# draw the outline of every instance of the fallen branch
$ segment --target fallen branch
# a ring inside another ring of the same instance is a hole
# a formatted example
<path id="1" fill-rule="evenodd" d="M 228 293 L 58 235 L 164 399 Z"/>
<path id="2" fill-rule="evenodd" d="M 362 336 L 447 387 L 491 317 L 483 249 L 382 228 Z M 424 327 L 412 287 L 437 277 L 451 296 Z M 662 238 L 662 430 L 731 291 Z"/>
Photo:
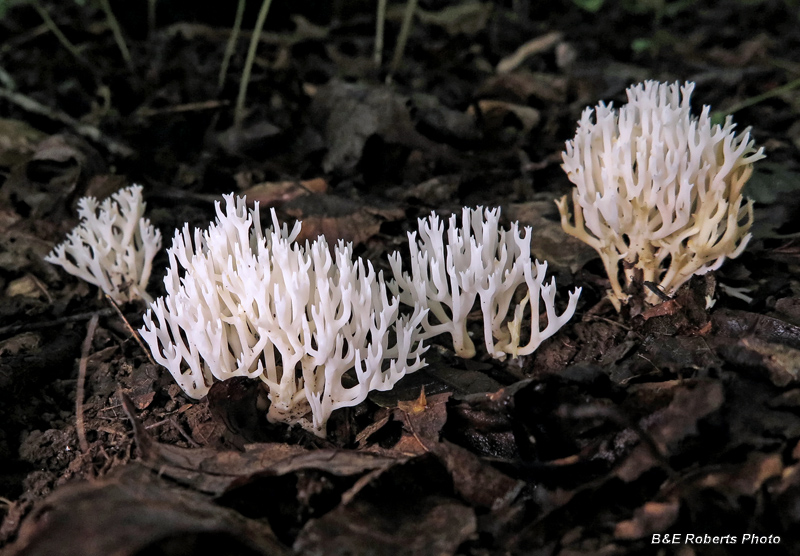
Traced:
<path id="1" fill-rule="evenodd" d="M 43 116 L 66 125 L 77 134 L 90 140 L 99 145 L 103 146 L 110 152 L 124 158 L 132 157 L 136 152 L 126 145 L 110 138 L 105 135 L 96 127 L 83 123 L 60 111 L 46 106 L 27 96 L 4 87 L 0 87 L 0 98 L 5 99 L 26 111 Z"/>

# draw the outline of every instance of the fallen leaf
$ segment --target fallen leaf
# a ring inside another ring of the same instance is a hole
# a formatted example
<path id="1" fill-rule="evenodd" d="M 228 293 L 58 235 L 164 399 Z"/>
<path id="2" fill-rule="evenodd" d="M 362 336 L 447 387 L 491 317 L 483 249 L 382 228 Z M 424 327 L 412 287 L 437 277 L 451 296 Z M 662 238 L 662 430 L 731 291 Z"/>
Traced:
<path id="1" fill-rule="evenodd" d="M 34 276 L 29 273 L 17 279 L 12 281 L 6 286 L 5 293 L 5 297 L 11 297 L 18 296 L 31 298 L 52 300 L 50 295 L 45 285 Z"/>
<path id="2" fill-rule="evenodd" d="M 745 311 L 736 311 L 723 309 L 713 312 L 712 321 L 719 336 L 738 339 L 750 335 L 767 342 L 780 343 L 796 349 L 800 349 L 800 327 L 780 320 L 776 318 Z"/>
<path id="3" fill-rule="evenodd" d="M 615 526 L 614 537 L 618 539 L 633 540 L 649 537 L 655 533 L 662 533 L 671 527 L 677 520 L 681 504 L 677 501 L 668 502 L 648 502 L 634 511 L 634 515 L 632 519 L 620 522 Z"/>
<path id="4" fill-rule="evenodd" d="M 45 133 L 40 131 L 24 121 L 4 118 L 0 118 L 0 165 L 10 167 L 20 163 L 35 150 L 37 144 L 48 136 Z"/>
<path id="5" fill-rule="evenodd" d="M 278 206 L 295 198 L 301 196 L 326 193 L 328 189 L 328 182 L 323 178 L 317 178 L 309 180 L 293 181 L 271 182 L 260 183 L 249 188 L 242 192 L 240 196 L 247 196 L 248 203 L 259 202 L 262 207 L 267 207 Z"/>
<path id="6" fill-rule="evenodd" d="M 16 209 L 28 211 L 31 217 L 36 218 L 51 216 L 59 218 L 69 210 L 70 200 L 83 190 L 78 186 L 105 169 L 105 163 L 99 153 L 90 145 L 82 139 L 69 135 L 53 135 L 38 143 L 35 150 L 26 162 L 13 168 L 10 176 L 0 189 L 0 197 L 9 201 Z"/>
<path id="7" fill-rule="evenodd" d="M 375 206 L 358 201 L 331 195 L 298 196 L 283 206 L 283 212 L 302 221 L 302 229 L 297 241 L 313 240 L 322 234 L 326 238 L 329 244 L 333 244 L 339 239 L 359 245 L 380 232 L 381 226 L 388 221 L 396 221 L 405 218 L 405 212 L 400 208 Z"/>
<path id="8" fill-rule="evenodd" d="M 598 257 L 597 252 L 583 242 L 565 234 L 561 226 L 557 207 L 554 202 L 557 196 L 552 194 L 543 194 L 541 199 L 525 203 L 510 204 L 503 214 L 511 221 L 519 221 L 521 226 L 531 226 L 533 230 L 531 237 L 531 251 L 533 256 L 540 261 L 547 261 L 551 272 L 555 269 L 561 268 L 572 273 L 578 272 L 586 263 Z"/>
<path id="9" fill-rule="evenodd" d="M 522 481 L 513 479 L 492 466 L 464 448 L 445 441 L 434 446 L 432 451 L 442 462 L 451 474 L 456 491 L 466 501 L 472 505 L 495 510 L 509 506 L 520 493 L 526 484 Z"/>
<path id="10" fill-rule="evenodd" d="M 17 541 L 7 548 L 8 556 L 109 556 L 133 556 L 169 538 L 186 538 L 186 549 L 206 552 L 236 549 L 239 553 L 272 556 L 288 555 L 289 551 L 278 542 L 267 524 L 242 517 L 238 512 L 215 505 L 205 496 L 172 486 L 167 482 L 134 463 L 128 465 L 121 474 L 96 481 L 65 486 L 39 504 L 22 523 Z M 195 540 L 199 534 L 202 548 Z"/>
<path id="11" fill-rule="evenodd" d="M 734 499 L 740 496 L 754 496 L 769 479 L 780 476 L 783 471 L 782 456 L 776 453 L 768 454 L 756 452 L 748 455 L 747 461 L 743 464 L 732 465 L 717 471 L 711 471 L 705 474 L 698 480 L 698 484 L 705 488 L 710 488 L 727 495 Z"/>
<path id="12" fill-rule="evenodd" d="M 699 421 L 718 411 L 726 398 L 720 381 L 695 379 L 654 384 L 643 384 L 628 390 L 633 393 L 640 392 L 646 394 L 652 389 L 661 390 L 672 398 L 668 406 L 651 413 L 640 420 L 640 426 L 653 442 L 654 446 L 650 447 L 641 441 L 617 468 L 614 473 L 625 482 L 631 482 L 650 469 L 659 465 L 658 457 L 651 450 L 656 448 L 664 458 L 669 458 L 679 453 L 686 439 L 697 435 Z"/>
<path id="13" fill-rule="evenodd" d="M 549 103 L 562 104 L 566 102 L 567 97 L 568 81 L 564 76 L 519 70 L 512 73 L 497 74 L 489 77 L 480 87 L 475 95 L 479 98 L 490 98 L 526 104 L 533 98 Z"/>
<path id="14" fill-rule="evenodd" d="M 474 35 L 485 29 L 493 8 L 492 3 L 473 0 L 468 0 L 454 5 L 445 7 L 438 11 L 429 11 L 419 7 L 415 10 L 415 15 L 422 23 L 434 25 L 441 27 L 451 36 L 462 34 L 469 36 Z"/>
<path id="15" fill-rule="evenodd" d="M 418 399 L 411 401 L 400 401 L 394 412 L 394 419 L 403 424 L 404 433 L 400 440 L 392 449 L 402 454 L 421 454 L 431 450 L 439 441 L 440 432 L 447 419 L 447 402 L 452 394 L 448 392 L 434 395 L 427 399 L 423 388 Z"/>
<path id="16" fill-rule="evenodd" d="M 473 510 L 455 501 L 440 501 L 430 498 L 415 501 L 413 506 L 403 507 L 397 504 L 389 504 L 394 510 L 387 513 L 387 503 L 377 504 L 357 501 L 346 506 L 340 506 L 319 519 L 312 519 L 301 532 L 293 547 L 296 552 L 309 556 L 347 556 L 355 554 L 391 554 L 395 556 L 444 556 L 455 554 L 458 547 L 475 534 L 476 520 Z"/>
<path id="17" fill-rule="evenodd" d="M 327 150 L 322 163 L 325 172 L 348 173 L 355 169 L 361 159 L 368 139 L 379 136 L 384 143 L 431 151 L 436 144 L 417 131 L 409 111 L 409 99 L 388 87 L 345 83 L 338 80 L 332 80 L 317 91 L 310 108 L 310 114 L 313 125 L 322 136 Z"/>
<path id="18" fill-rule="evenodd" d="M 396 465 L 382 473 L 369 476 L 365 484 L 356 485 L 356 493 L 343 495 L 344 502 L 320 518 L 310 520 L 300 532 L 293 546 L 295 552 L 307 555 L 385 554 L 414 556 L 425 555 L 436 556 L 454 554 L 460 545 L 475 534 L 477 526 L 474 510 L 464 505 L 453 497 L 453 486 L 447 471 L 436 458 L 426 455 Z"/>
<path id="19" fill-rule="evenodd" d="M 539 111 L 531 107 L 521 105 L 498 100 L 480 100 L 477 104 L 480 111 L 485 130 L 495 133 L 502 130 L 511 125 L 513 120 L 520 124 L 517 126 L 522 134 L 527 134 L 541 122 L 541 115 Z M 476 111 L 471 105 L 467 113 L 476 117 Z"/>

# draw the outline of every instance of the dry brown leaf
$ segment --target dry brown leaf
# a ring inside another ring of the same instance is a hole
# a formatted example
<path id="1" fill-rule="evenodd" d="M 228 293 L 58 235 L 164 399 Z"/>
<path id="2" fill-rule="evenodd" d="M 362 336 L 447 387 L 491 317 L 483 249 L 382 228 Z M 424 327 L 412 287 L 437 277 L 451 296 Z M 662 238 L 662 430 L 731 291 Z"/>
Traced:
<path id="1" fill-rule="evenodd" d="M 201 535 L 204 550 L 218 551 L 226 542 L 228 548 L 237 548 L 248 553 L 269 556 L 288 555 L 289 551 L 278 542 L 267 524 L 244 518 L 236 511 L 213 504 L 207 497 L 174 486 L 135 464 L 129 464 L 121 476 L 65 486 L 42 502 L 22 523 L 17 541 L 5 552 L 10 556 L 109 556 L 134 556 L 168 538 L 185 538 L 187 548 L 194 546 L 190 542 L 193 536 Z"/>
<path id="2" fill-rule="evenodd" d="M 631 540 L 640 539 L 650 536 L 654 533 L 660 533 L 665 531 L 674 524 L 678 517 L 680 507 L 680 503 L 676 501 L 668 502 L 647 502 L 641 507 L 636 509 L 632 519 L 617 523 L 613 536 L 618 539 Z"/>
<path id="3" fill-rule="evenodd" d="M 648 434 L 658 451 L 666 458 L 673 456 L 686 438 L 698 435 L 698 422 L 721 408 L 725 398 L 722 385 L 718 380 L 690 380 L 642 385 L 639 390 L 659 389 L 672 398 L 668 406 L 654 412 L 640 420 L 643 430 Z M 639 478 L 643 473 L 659 464 L 658 458 L 646 444 L 640 442 L 615 471 L 615 475 L 627 483 Z"/>
<path id="4" fill-rule="evenodd" d="M 278 206 L 295 198 L 301 196 L 326 193 L 328 189 L 328 183 L 326 179 L 322 178 L 316 178 L 308 180 L 272 182 L 266 182 L 255 185 L 242 192 L 241 195 L 247 197 L 248 203 L 259 202 L 262 207 Z"/>

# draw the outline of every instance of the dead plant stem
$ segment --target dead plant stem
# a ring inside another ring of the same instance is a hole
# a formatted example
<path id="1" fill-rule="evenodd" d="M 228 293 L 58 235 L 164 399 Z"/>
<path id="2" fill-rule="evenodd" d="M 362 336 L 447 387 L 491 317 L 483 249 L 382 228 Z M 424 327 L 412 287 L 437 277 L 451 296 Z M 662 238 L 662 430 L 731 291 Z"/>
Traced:
<path id="1" fill-rule="evenodd" d="M 99 315 L 95 313 L 92 317 L 87 327 L 87 333 L 82 345 L 77 387 L 76 396 L 76 428 L 80 447 L 82 454 L 87 455 L 89 452 L 89 445 L 86 436 L 84 418 L 84 398 L 88 359 L 90 352 L 93 339 L 99 320 Z"/>
<path id="2" fill-rule="evenodd" d="M 392 77 L 397 70 L 402 59 L 413 21 L 413 17 L 418 4 L 418 0 L 407 0 L 400 32 L 398 37 L 390 67 L 389 75 L 387 77 L 387 82 L 391 82 Z"/>
<path id="3" fill-rule="evenodd" d="M 376 67 L 380 68 L 382 61 L 382 54 L 384 46 L 384 35 L 387 5 L 387 0 L 378 0 L 376 19 L 376 26 L 374 52 L 374 62 Z"/>
<path id="4" fill-rule="evenodd" d="M 55 35 L 58 40 L 75 58 L 81 62 L 85 62 L 77 48 L 63 33 L 51 17 L 48 12 L 41 4 L 39 0 L 33 0 L 32 4 L 34 8 L 43 20 L 46 27 Z"/>
<path id="5" fill-rule="evenodd" d="M 122 320 L 130 333 L 147 357 L 150 363 L 154 365 L 156 364 L 151 355 L 149 350 L 145 346 L 138 332 L 133 328 L 116 303 L 108 294 L 104 294 L 107 300 L 115 310 L 118 315 Z"/>
<path id="6" fill-rule="evenodd" d="M 260 37 L 272 0 L 263 0 L 251 38 L 243 71 L 240 82 L 239 91 L 234 112 L 234 125 L 239 127 L 244 119 L 244 107 L 248 85 Z"/>
<path id="7" fill-rule="evenodd" d="M 116 43 L 122 55 L 123 59 L 131 70 L 133 69 L 133 65 L 131 55 L 124 38 L 118 21 L 113 12 L 110 5 L 109 0 L 100 0 L 101 6 L 105 14 Z"/>
<path id="8" fill-rule="evenodd" d="M 240 34 L 245 4 L 245 0 L 239 0 L 237 6 L 234 24 L 224 52 L 223 58 L 219 73 L 217 90 L 218 95 L 223 89 L 230 61 Z"/>

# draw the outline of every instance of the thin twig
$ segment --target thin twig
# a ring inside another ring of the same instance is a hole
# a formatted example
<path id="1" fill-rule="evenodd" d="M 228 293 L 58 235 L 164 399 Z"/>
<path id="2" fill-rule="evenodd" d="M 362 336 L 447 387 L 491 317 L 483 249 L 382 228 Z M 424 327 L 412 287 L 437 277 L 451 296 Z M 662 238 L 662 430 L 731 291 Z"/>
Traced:
<path id="1" fill-rule="evenodd" d="M 384 35 L 387 6 L 387 0 L 378 0 L 377 8 L 374 53 L 374 64 L 379 68 L 382 63 L 382 54 L 384 46 Z"/>
<path id="2" fill-rule="evenodd" d="M 244 107 L 248 85 L 254 60 L 260 37 L 272 0 L 263 0 L 252 35 L 240 83 L 239 91 L 234 112 L 234 126 L 240 126 L 244 118 Z"/>
<path id="3" fill-rule="evenodd" d="M 8 53 L 19 49 L 29 42 L 35 39 L 52 31 L 43 23 L 42 24 L 27 30 L 13 37 L 6 37 L 0 46 L 0 58 L 4 58 Z"/>
<path id="4" fill-rule="evenodd" d="M 108 151 L 121 157 L 128 158 L 135 154 L 131 148 L 106 136 L 96 127 L 81 122 L 58 110 L 50 108 L 21 93 L 9 89 L 5 87 L 0 87 L 0 97 L 9 101 L 28 112 L 41 115 L 70 127 L 74 132 L 96 143 L 105 147 Z"/>
<path id="5" fill-rule="evenodd" d="M 631 332 L 633 331 L 633 329 L 621 323 L 611 319 L 604 317 L 596 315 L 585 315 L 585 319 L 596 321 L 600 321 L 605 322 L 614 326 L 616 326 L 626 331 Z"/>
<path id="6" fill-rule="evenodd" d="M 387 77 L 387 82 L 391 82 L 392 77 L 397 70 L 402 59 L 413 21 L 413 17 L 417 7 L 418 0 L 407 0 L 400 32 L 394 52 L 390 67 L 389 75 Z"/>
<path id="7" fill-rule="evenodd" d="M 29 323 L 5 326 L 0 328 L 0 336 L 1 336 L 56 327 L 69 323 L 88 320 L 96 314 L 102 317 L 110 316 L 114 314 L 113 309 L 104 309 L 104 310 L 81 313 L 42 322 Z"/>
<path id="8" fill-rule="evenodd" d="M 87 368 L 87 364 L 92 342 L 99 321 L 99 317 L 96 313 L 89 322 L 87 329 L 87 334 L 82 345 L 76 396 L 76 426 L 81 452 L 85 455 L 89 453 L 89 445 L 86 437 L 84 419 L 84 409 L 83 405 Z"/>
<path id="9" fill-rule="evenodd" d="M 800 87 L 800 77 L 790 82 L 766 92 L 743 101 L 729 108 L 726 112 L 728 114 L 732 114 L 738 111 L 762 102 L 763 101 Z"/>
<path id="10" fill-rule="evenodd" d="M 100 0 L 101 7 L 105 13 L 109 27 L 111 28 L 114 39 L 122 55 L 123 59 L 131 70 L 133 69 L 133 65 L 130 53 L 123 35 L 118 21 L 112 12 L 109 0 Z"/>
<path id="11" fill-rule="evenodd" d="M 193 438 L 186 433 L 174 417 L 170 417 L 168 420 L 173 427 L 191 446 L 195 448 L 199 448 L 201 446 Z"/>
<path id="12" fill-rule="evenodd" d="M 167 114 L 194 112 L 216 109 L 230 104 L 229 100 L 207 100 L 169 106 L 161 108 L 154 108 L 144 107 L 137 110 L 132 115 L 139 118 L 147 118 Z"/>
<path id="13" fill-rule="evenodd" d="M 409 416 L 407 412 L 403 412 L 404 418 L 407 426 L 414 437 L 423 449 L 426 452 L 430 452 L 429 448 L 425 444 L 419 436 L 411 422 Z"/>
<path id="14" fill-rule="evenodd" d="M 115 310 L 118 315 L 122 320 L 132 336 L 146 355 L 150 363 L 154 365 L 156 364 L 151 355 L 149 350 L 145 346 L 138 332 L 132 327 L 127 319 L 119 308 L 117 304 L 109 295 L 104 293 L 105 297 L 109 303 Z"/>
<path id="15" fill-rule="evenodd" d="M 85 62 L 77 48 L 63 33 L 51 17 L 45 8 L 41 4 L 39 0 L 35 0 L 31 3 L 35 9 L 43 20 L 45 25 L 56 37 L 61 44 L 78 60 L 83 63 Z"/>
<path id="16" fill-rule="evenodd" d="M 239 0 L 237 6 L 234 24 L 229 38 L 226 45 L 218 79 L 218 86 L 217 90 L 218 94 L 223 90 L 224 85 L 229 66 L 230 60 L 235 50 L 235 46 L 240 34 L 245 4 L 245 0 Z"/>

